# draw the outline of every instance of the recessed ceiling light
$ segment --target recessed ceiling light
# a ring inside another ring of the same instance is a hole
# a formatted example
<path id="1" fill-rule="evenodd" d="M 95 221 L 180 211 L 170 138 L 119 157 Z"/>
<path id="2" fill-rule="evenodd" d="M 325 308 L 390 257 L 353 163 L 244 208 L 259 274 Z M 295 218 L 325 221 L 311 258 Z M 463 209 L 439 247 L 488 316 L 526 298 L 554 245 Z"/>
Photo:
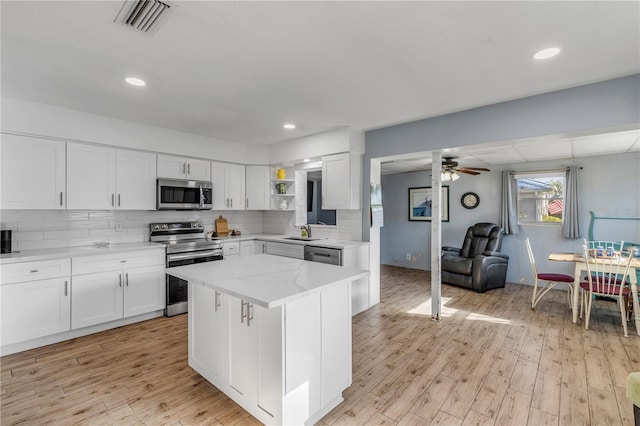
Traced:
<path id="1" fill-rule="evenodd" d="M 308 162 L 311 160 L 307 158 L 306 158 L 302 160 L 304 161 L 302 162 Z"/>
<path id="2" fill-rule="evenodd" d="M 560 53 L 560 49 L 557 47 L 553 47 L 549 48 L 543 49 L 537 52 L 533 55 L 533 58 L 538 59 L 536 60 L 548 59 L 555 56 Z"/>
<path id="3" fill-rule="evenodd" d="M 294 129 L 296 128 L 295 124 L 287 123 L 286 125 L 285 123 L 283 127 L 286 129 Z"/>
<path id="4" fill-rule="evenodd" d="M 136 78 L 132 77 L 128 77 L 124 79 L 127 83 L 136 86 L 145 86 L 146 84 L 147 83 L 143 80 Z"/>

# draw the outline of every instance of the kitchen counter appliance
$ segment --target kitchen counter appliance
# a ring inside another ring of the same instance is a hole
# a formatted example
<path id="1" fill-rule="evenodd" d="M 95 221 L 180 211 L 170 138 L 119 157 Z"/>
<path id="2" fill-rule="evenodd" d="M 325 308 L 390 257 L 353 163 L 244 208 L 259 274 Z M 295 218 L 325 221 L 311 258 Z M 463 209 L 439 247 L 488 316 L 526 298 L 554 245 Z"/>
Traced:
<path id="1" fill-rule="evenodd" d="M 211 182 L 174 179 L 157 179 L 157 210 L 212 210 L 212 206 L 213 186 Z"/>
<path id="2" fill-rule="evenodd" d="M 150 224 L 150 241 L 166 243 L 166 267 L 180 266 L 219 260 L 223 260 L 223 241 L 219 239 L 206 239 L 203 223 L 199 221 L 193 222 L 157 223 Z M 187 299 L 188 290 L 187 281 L 166 274 L 166 301 L 165 316 L 172 316 L 187 312 L 188 308 Z"/>
<path id="3" fill-rule="evenodd" d="M 304 250 L 304 260 L 342 266 L 343 263 L 342 258 L 342 249 L 305 245 Z"/>

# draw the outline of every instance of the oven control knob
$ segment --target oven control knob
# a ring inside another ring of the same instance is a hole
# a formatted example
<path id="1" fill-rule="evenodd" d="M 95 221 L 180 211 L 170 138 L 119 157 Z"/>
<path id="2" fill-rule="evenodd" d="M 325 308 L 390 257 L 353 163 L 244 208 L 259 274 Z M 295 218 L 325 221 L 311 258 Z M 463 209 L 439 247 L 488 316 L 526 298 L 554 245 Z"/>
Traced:
<path id="1" fill-rule="evenodd" d="M 200 222 L 197 223 L 198 228 L 202 228 L 203 226 L 204 225 Z"/>
<path id="2" fill-rule="evenodd" d="M 153 229 L 157 230 L 161 227 L 157 224 L 154 224 L 153 227 Z"/>
<path id="3" fill-rule="evenodd" d="M 163 229 L 167 229 L 168 227 L 168 225 L 166 224 L 162 224 L 161 227 Z"/>

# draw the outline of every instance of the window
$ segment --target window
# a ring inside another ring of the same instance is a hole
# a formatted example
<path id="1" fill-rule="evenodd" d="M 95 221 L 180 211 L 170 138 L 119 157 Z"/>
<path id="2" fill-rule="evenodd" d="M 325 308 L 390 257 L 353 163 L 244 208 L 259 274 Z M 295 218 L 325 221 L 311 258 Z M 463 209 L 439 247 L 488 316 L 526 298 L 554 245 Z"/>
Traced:
<path id="1" fill-rule="evenodd" d="M 562 170 L 553 172 L 535 172 L 519 173 L 514 176 L 517 182 L 518 200 L 518 213 L 519 223 L 523 224 L 532 223 L 554 223 L 563 224 L 564 202 L 565 178 L 566 171 Z"/>

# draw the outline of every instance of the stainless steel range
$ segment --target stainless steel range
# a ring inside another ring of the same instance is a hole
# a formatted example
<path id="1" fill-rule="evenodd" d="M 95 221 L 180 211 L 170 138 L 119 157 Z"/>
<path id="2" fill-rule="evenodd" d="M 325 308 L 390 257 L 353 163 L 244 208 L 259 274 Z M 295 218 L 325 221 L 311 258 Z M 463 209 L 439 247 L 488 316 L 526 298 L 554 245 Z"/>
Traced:
<path id="1" fill-rule="evenodd" d="M 166 267 L 180 266 L 219 260 L 223 260 L 223 241 L 219 239 L 205 239 L 203 222 L 194 222 L 160 223 L 150 223 L 150 241 L 166 243 Z M 167 274 L 166 279 L 166 303 L 165 316 L 172 316 L 183 313 L 188 311 L 187 297 L 188 293 L 186 281 Z"/>

